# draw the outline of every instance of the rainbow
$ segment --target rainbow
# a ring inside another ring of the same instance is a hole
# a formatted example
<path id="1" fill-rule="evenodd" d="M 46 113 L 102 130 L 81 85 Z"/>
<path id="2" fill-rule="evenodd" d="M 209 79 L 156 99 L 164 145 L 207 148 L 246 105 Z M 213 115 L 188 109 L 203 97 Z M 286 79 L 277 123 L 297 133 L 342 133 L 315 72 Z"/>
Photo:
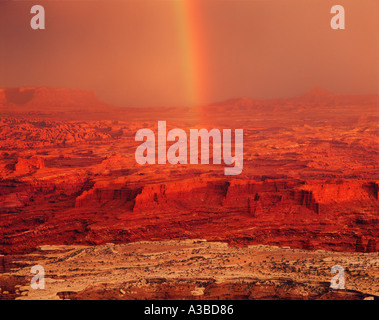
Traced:
<path id="1" fill-rule="evenodd" d="M 186 87 L 186 99 L 189 106 L 198 106 L 206 100 L 205 91 L 206 85 L 205 64 L 206 60 L 204 35 L 204 30 L 202 27 L 203 20 L 201 16 L 200 0 L 173 0 L 175 12 L 175 16 L 177 17 L 177 22 L 179 34 L 180 48 L 183 59 L 184 75 L 184 79 Z"/>

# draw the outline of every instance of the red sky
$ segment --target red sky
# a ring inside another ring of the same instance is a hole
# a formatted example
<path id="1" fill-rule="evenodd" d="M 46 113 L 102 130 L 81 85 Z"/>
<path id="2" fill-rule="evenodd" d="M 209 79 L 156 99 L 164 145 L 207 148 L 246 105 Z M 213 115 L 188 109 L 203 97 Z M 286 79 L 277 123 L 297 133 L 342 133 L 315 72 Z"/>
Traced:
<path id="1" fill-rule="evenodd" d="M 289 0 L 148 0 L 66 1 L 6 1 L 0 0 L 0 87 L 37 86 L 49 86 L 85 89 L 95 91 L 102 100 L 118 105 L 186 105 L 190 103 L 209 103 L 235 97 L 264 98 L 287 97 L 306 92 L 316 85 L 335 93 L 379 93 L 379 1 L 375 0 Z M 31 30 L 30 25 L 30 8 L 36 4 L 44 5 L 46 12 L 46 30 Z M 336 4 L 344 5 L 346 14 L 346 30 L 332 30 L 330 26 L 330 8 Z M 194 2 L 192 15 L 179 14 L 178 2 L 182 2 L 184 9 L 186 1 Z M 189 97 L 191 85 L 201 95 Z M 196 76 L 190 77 L 191 72 Z"/>

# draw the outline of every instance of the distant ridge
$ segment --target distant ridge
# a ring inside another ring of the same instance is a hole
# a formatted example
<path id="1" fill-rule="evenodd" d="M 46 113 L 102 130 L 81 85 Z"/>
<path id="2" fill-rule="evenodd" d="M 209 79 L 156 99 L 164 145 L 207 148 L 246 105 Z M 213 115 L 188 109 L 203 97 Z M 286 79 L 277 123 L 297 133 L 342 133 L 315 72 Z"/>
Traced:
<path id="1" fill-rule="evenodd" d="M 314 86 L 311 90 L 303 95 L 301 97 L 311 99 L 323 97 L 324 98 L 333 96 L 333 94 L 328 91 L 323 89 L 318 86 Z"/>
<path id="2" fill-rule="evenodd" d="M 299 102 L 314 105 L 312 104 L 317 104 L 334 103 L 335 101 L 336 96 L 328 91 L 323 89 L 318 86 L 314 86 L 312 89 L 304 94 L 298 96 L 293 98 L 288 99 L 295 102 Z"/>
<path id="3" fill-rule="evenodd" d="M 83 116 L 98 113 L 105 115 L 110 116 L 110 113 L 121 113 L 128 117 L 133 114 L 141 116 L 143 111 L 150 113 L 154 110 L 158 114 L 164 111 L 169 112 L 172 116 L 174 110 L 180 113 L 180 108 L 176 109 L 161 107 L 121 107 L 113 106 L 99 99 L 94 92 L 78 89 L 74 89 L 51 87 L 22 87 L 18 88 L 10 88 L 0 89 L 0 110 L 3 112 L 25 112 L 51 114 L 57 113 L 64 114 L 72 114 L 80 112 Z M 374 94 L 348 95 L 334 94 L 316 86 L 304 94 L 295 97 L 270 99 L 252 99 L 245 97 L 230 99 L 206 105 L 201 109 L 212 111 L 222 112 L 250 110 L 259 110 L 263 112 L 275 108 L 279 105 L 308 107 L 325 106 L 350 105 L 363 105 L 368 104 L 379 105 L 379 94 Z"/>
<path id="4" fill-rule="evenodd" d="M 16 111 L 39 111 L 43 110 L 56 111 L 77 111 L 82 110 L 95 111 L 105 109 L 110 106 L 97 98 L 94 92 L 84 90 L 49 87 L 23 87 L 21 88 L 12 88 L 0 89 L 0 107 L 5 108 L 10 108 Z"/>
<path id="5" fill-rule="evenodd" d="M 334 94 L 315 85 L 312 89 L 304 94 L 298 96 L 287 98 L 260 99 L 240 98 L 234 98 L 206 105 L 207 108 L 227 106 L 231 108 L 239 109 L 265 107 L 275 104 L 281 104 L 285 103 L 294 104 L 302 104 L 305 106 L 330 105 L 339 105 L 362 104 L 379 104 L 379 94 Z"/>

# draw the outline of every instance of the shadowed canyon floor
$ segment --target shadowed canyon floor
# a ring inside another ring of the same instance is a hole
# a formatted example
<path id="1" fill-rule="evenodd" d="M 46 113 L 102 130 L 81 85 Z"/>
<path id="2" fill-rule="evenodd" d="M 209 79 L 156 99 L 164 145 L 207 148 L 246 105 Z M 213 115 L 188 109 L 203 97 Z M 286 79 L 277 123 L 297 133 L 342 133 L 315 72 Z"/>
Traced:
<path id="1" fill-rule="evenodd" d="M 317 88 L 302 96 L 289 99 L 257 101 L 244 98 L 196 108 L 120 108 L 109 106 L 97 100 L 93 94 L 77 90 L 42 88 L 27 88 L 22 90 L 0 90 L 0 252 L 9 265 L 0 266 L 3 273 L 15 261 L 24 259 L 27 264 L 37 248 L 44 245 L 86 246 L 85 255 L 107 243 L 123 244 L 140 241 L 160 241 L 174 239 L 203 239 L 229 243 L 230 254 L 254 245 L 288 246 L 299 251 L 299 260 L 319 249 L 327 250 L 333 258 L 336 254 L 377 258 L 379 231 L 378 171 L 379 147 L 378 122 L 379 118 L 378 95 L 334 95 Z M 173 128 L 244 129 L 244 170 L 239 176 L 224 176 L 224 165 L 138 165 L 133 154 L 140 143 L 133 140 L 138 129 L 149 128 L 156 132 L 158 119 L 167 121 L 167 131 Z M 211 298 L 224 297 L 229 290 L 215 282 L 212 291 L 201 296 Z M 172 298 L 176 295 L 155 295 L 151 286 L 135 297 Z M 86 298 L 85 287 L 81 288 L 60 297 Z M 187 279 L 183 283 L 183 293 L 177 292 L 177 297 L 191 297 L 184 287 L 197 291 Z M 95 285 L 89 296 L 105 297 L 101 283 Z M 264 297 L 286 298 L 285 290 L 278 294 L 268 288 Z M 374 294 L 366 285 L 358 281 L 353 290 Z M 178 286 L 165 273 L 161 288 Z M 328 297 L 328 287 L 316 293 L 309 293 L 310 298 Z M 18 279 L 21 271 L 13 268 L 6 281 Z M 290 276 L 298 290 L 304 279 Z M 271 268 L 271 279 L 284 276 Z M 75 247 L 64 247 L 63 252 L 82 250 Z M 46 255 L 38 251 L 37 259 L 45 259 L 51 252 Z M 330 281 L 330 265 L 324 276 Z M 212 259 L 204 260 L 212 268 Z M 232 293 L 237 298 L 237 286 Z M 245 293 L 244 297 L 259 297 Z M 297 293 L 288 297 L 302 297 Z M 161 283 L 158 276 L 154 283 Z M 111 262 L 116 255 L 108 257 Z"/>
<path id="2" fill-rule="evenodd" d="M 347 253 L 318 251 L 308 251 L 258 245 L 241 248 L 230 247 L 225 243 L 210 242 L 195 240 L 142 242 L 121 245 L 109 244 L 97 246 L 42 246 L 32 254 L 13 257 L 11 272 L 0 275 L 0 283 L 3 288 L 2 298 L 31 299 L 212 299 L 368 299 L 379 298 L 379 257 L 377 253 Z M 30 279 L 30 267 L 36 263 L 45 267 L 45 289 L 32 289 L 28 283 Z M 331 267 L 337 264 L 345 266 L 345 290 L 330 289 Z"/>

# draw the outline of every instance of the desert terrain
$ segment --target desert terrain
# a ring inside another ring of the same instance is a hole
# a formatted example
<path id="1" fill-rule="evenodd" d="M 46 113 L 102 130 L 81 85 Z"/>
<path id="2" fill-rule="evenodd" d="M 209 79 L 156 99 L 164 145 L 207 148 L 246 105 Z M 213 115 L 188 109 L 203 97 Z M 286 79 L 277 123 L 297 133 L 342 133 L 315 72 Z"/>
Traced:
<path id="1" fill-rule="evenodd" d="M 227 243 L 211 242 L 201 239 L 192 240 L 146 241 L 127 244 L 107 244 L 96 246 L 41 246 L 31 255 L 22 255 L 14 257 L 11 275 L 3 275 L 4 288 L 2 298 L 11 297 L 17 299 L 125 299 L 129 300 L 140 299 L 303 299 L 344 299 L 348 300 L 377 298 L 379 291 L 379 256 L 375 253 L 353 253 L 329 252 L 321 250 L 310 251 L 262 245 L 242 247 L 229 247 Z M 45 290 L 33 290 L 27 281 L 30 276 L 30 267 L 35 264 L 43 265 L 45 269 Z M 345 290 L 334 290 L 329 288 L 331 276 L 330 267 L 337 264 L 345 266 Z M 25 265 L 25 258 L 30 261 Z"/>
<path id="2" fill-rule="evenodd" d="M 200 299 L 362 299 L 378 295 L 379 175 L 379 95 L 335 95 L 316 87 L 309 92 L 296 97 L 270 100 L 233 99 L 196 108 L 174 107 L 141 108 L 111 106 L 101 101 L 92 93 L 80 90 L 47 88 L 0 89 L 0 298 L 97 299 L 192 299 L 196 297 Z M 156 132 L 158 120 L 166 120 L 168 128 L 244 129 L 244 169 L 239 176 L 224 176 L 224 165 L 137 165 L 134 154 L 139 144 L 133 137 L 140 128 L 149 128 Z M 45 265 L 47 282 L 45 291 L 26 289 L 31 278 L 30 267 L 35 264 Z M 345 267 L 346 289 L 339 292 L 329 289 L 330 269 L 335 263 Z"/>

